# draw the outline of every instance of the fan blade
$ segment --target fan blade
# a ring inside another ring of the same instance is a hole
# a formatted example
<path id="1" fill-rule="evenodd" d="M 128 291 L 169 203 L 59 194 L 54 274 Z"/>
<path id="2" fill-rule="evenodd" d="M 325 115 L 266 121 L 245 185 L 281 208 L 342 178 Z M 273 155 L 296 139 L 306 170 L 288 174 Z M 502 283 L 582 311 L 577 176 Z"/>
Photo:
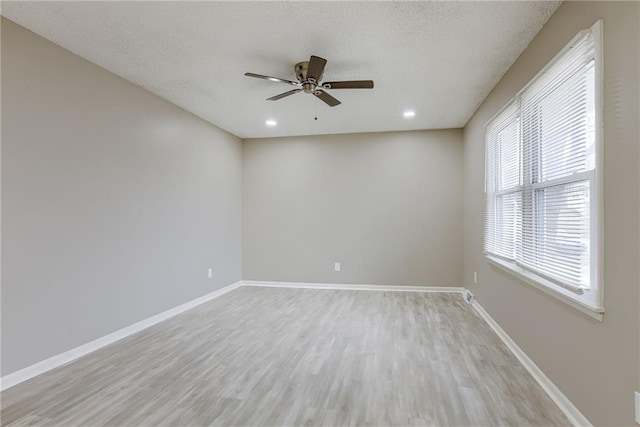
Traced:
<path id="1" fill-rule="evenodd" d="M 268 76 L 251 73 L 246 73 L 243 75 L 250 77 L 258 78 L 268 80 L 275 82 L 279 82 L 286 83 L 291 85 L 298 86 L 300 85 L 300 83 L 284 79 Z"/>
<path id="2" fill-rule="evenodd" d="M 321 79 L 327 60 L 313 55 L 310 58 L 307 71 L 307 76 L 306 74 L 307 79 L 314 79 L 317 83 Z"/>
<path id="3" fill-rule="evenodd" d="M 341 102 L 332 96 L 325 92 L 321 90 L 315 90 L 314 95 L 323 101 L 327 104 L 332 107 L 339 105 Z"/>
<path id="4" fill-rule="evenodd" d="M 292 95 L 301 91 L 303 90 L 301 89 L 295 89 L 269 98 L 266 100 L 273 101 L 278 100 L 285 97 Z"/>
<path id="5" fill-rule="evenodd" d="M 330 89 L 372 89 L 374 86 L 374 82 L 371 80 L 361 80 L 357 81 L 346 81 L 326 82 L 322 84 L 323 88 Z"/>

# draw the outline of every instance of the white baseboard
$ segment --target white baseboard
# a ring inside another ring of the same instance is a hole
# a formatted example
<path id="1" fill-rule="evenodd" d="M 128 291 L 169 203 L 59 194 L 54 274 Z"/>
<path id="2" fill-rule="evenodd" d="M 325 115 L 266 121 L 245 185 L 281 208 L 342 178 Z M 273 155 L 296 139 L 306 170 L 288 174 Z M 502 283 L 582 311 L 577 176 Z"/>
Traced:
<path id="1" fill-rule="evenodd" d="M 382 291 L 417 292 L 437 292 L 460 293 L 464 291 L 464 287 L 442 286 L 415 286 L 393 285 L 350 284 L 315 283 L 299 282 L 282 282 L 260 281 L 244 281 L 241 283 L 245 286 L 274 287 L 316 289 L 351 290 Z"/>
<path id="2" fill-rule="evenodd" d="M 12 373 L 0 378 L 0 390 L 4 390 L 57 367 L 68 363 L 76 359 L 131 335 L 197 306 L 218 297 L 242 286 L 242 282 L 240 281 L 227 286 L 153 316 L 143 320 L 87 343 Z"/>
<path id="3" fill-rule="evenodd" d="M 479 314 L 488 324 L 509 349 L 545 391 L 554 402 L 562 411 L 573 425 L 577 427 L 580 426 L 592 427 L 592 425 L 588 420 L 543 372 L 526 354 L 486 311 L 482 307 L 475 298 L 471 304 Z"/>

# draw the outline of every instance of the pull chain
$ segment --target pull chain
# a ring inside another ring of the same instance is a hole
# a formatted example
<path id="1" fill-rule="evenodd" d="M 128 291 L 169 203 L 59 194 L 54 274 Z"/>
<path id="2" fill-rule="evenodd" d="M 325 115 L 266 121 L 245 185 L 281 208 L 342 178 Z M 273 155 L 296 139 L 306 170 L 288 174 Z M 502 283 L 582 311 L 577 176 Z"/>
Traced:
<path id="1" fill-rule="evenodd" d="M 314 101 L 315 113 L 314 120 L 316 121 L 318 120 L 317 113 L 317 108 L 318 102 L 317 97 Z"/>

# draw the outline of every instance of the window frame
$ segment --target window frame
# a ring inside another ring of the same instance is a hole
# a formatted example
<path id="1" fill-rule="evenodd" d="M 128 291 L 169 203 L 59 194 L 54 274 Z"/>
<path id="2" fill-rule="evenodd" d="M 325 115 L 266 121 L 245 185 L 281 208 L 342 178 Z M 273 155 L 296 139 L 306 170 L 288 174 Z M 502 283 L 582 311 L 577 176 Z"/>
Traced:
<path id="1" fill-rule="evenodd" d="M 603 21 L 598 19 L 590 28 L 581 31 L 559 52 L 513 97 L 493 116 L 485 123 L 485 128 L 489 127 L 496 118 L 516 102 L 518 110 L 521 95 L 568 52 L 584 35 L 586 31 L 591 31 L 594 42 L 594 95 L 595 169 L 542 182 L 519 186 L 493 192 L 494 198 L 507 193 L 522 192 L 525 198 L 524 187 L 531 189 L 530 197 L 535 198 L 536 190 L 559 185 L 589 181 L 590 185 L 590 249 L 591 269 L 590 274 L 591 290 L 580 292 L 577 288 L 537 273 L 530 267 L 523 268 L 517 261 L 506 259 L 486 251 L 483 243 L 483 252 L 492 265 L 511 274 L 557 299 L 600 321 L 603 319 L 604 310 L 603 243 L 604 214 L 603 203 L 603 119 L 604 115 L 603 96 L 604 77 L 603 72 Z M 488 168 L 488 138 L 485 138 L 485 178 Z M 486 242 L 486 218 L 488 206 L 485 201 L 484 212 L 483 237 Z"/>

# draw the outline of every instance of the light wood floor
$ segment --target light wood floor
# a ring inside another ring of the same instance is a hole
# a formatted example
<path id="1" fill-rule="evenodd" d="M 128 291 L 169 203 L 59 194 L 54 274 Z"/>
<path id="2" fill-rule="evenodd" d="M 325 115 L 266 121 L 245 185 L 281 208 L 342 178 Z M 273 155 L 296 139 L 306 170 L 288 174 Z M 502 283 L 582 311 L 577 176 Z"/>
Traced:
<path id="1" fill-rule="evenodd" d="M 459 426 L 538 425 L 543 426 L 570 425 L 567 419 L 479 316 L 456 294 L 243 287 L 83 358 L 2 392 L 2 425 L 112 426 L 173 425 L 414 425 Z"/>

